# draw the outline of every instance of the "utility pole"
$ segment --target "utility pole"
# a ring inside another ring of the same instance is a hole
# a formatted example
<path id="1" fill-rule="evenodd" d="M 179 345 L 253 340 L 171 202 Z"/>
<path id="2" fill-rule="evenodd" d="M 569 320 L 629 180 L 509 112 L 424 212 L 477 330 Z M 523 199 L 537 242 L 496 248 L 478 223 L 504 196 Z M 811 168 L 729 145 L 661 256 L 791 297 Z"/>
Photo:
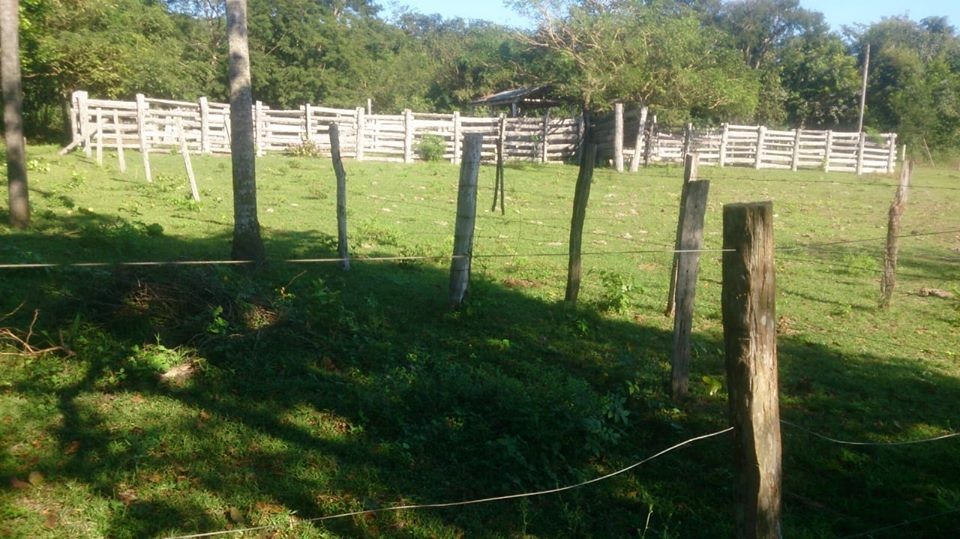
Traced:
<path id="1" fill-rule="evenodd" d="M 860 105 L 858 128 L 858 133 L 863 133 L 863 128 L 864 116 L 866 97 L 867 86 L 870 58 L 870 44 L 867 42 L 863 74 Z"/>

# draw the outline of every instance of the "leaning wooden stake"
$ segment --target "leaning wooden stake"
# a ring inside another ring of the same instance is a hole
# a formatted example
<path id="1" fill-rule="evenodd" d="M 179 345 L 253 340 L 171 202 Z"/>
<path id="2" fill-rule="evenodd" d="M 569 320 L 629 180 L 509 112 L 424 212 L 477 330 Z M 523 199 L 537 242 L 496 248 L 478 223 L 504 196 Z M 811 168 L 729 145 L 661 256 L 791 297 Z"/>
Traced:
<path id="1" fill-rule="evenodd" d="M 674 322 L 674 332 L 671 379 L 672 395 L 676 401 L 687 396 L 689 380 L 691 345 L 690 341 L 692 329 L 693 314 L 700 254 L 703 244 L 703 227 L 709 189 L 709 181 L 703 180 L 689 182 L 686 187 L 685 205 L 682 210 L 682 228 L 679 245 L 679 261 L 677 277 L 676 296 L 678 308 Z"/>
<path id="2" fill-rule="evenodd" d="M 472 257 L 473 238 L 476 215 L 477 185 L 483 136 L 479 134 L 469 134 L 464 137 L 459 184 L 453 255 L 450 274 L 449 303 L 452 308 L 459 308 L 465 300 L 468 291 Z"/>
<path id="3" fill-rule="evenodd" d="M 126 165 L 123 142 L 123 133 L 121 129 L 121 124 L 119 118 L 119 113 L 115 111 L 113 117 L 114 125 L 116 132 L 116 145 L 119 170 L 122 174 L 126 172 Z"/>
<path id="4" fill-rule="evenodd" d="M 899 185 L 889 211 L 888 229 L 883 274 L 881 282 L 881 297 L 879 303 L 881 308 L 885 309 L 889 307 L 896 282 L 896 273 L 898 257 L 898 240 L 901 229 L 901 219 L 907 200 L 909 183 L 911 178 L 913 165 L 910 160 L 902 164 Z"/>
<path id="5" fill-rule="evenodd" d="M 336 123 L 329 123 L 329 135 L 331 147 L 331 155 L 337 182 L 337 210 L 338 232 L 338 254 L 341 260 L 344 271 L 349 271 L 350 265 L 348 246 L 347 227 L 346 177 L 346 173 L 342 162 L 340 149 L 339 128 Z"/>
<path id="6" fill-rule="evenodd" d="M 571 223 L 569 246 L 568 277 L 566 289 L 565 300 L 573 304 L 577 302 L 580 286 L 582 262 L 581 256 L 582 234 L 592 179 L 596 159 L 597 147 L 594 143 L 584 145 L 584 152 L 575 189 L 573 213 Z"/>
<path id="7" fill-rule="evenodd" d="M 501 113 L 499 123 L 499 132 L 496 147 L 496 162 L 495 185 L 493 200 L 490 212 L 495 211 L 498 203 L 498 195 L 501 208 L 501 213 L 505 215 L 504 170 L 504 150 L 506 127 L 506 116 Z"/>
<path id="8" fill-rule="evenodd" d="M 193 200 L 200 201 L 200 197 L 187 145 L 185 134 L 179 117 L 177 120 L 177 127 L 179 139 L 180 150 L 183 158 L 184 164 L 188 177 L 191 189 Z"/>
<path id="9" fill-rule="evenodd" d="M 684 161 L 684 171 L 683 184 L 681 188 L 681 193 L 678 218 L 678 223 L 676 231 L 674 249 L 678 252 L 681 248 L 682 231 L 684 225 L 683 221 L 687 195 L 687 189 L 690 182 L 697 180 L 699 158 L 698 154 L 692 153 L 685 156 Z M 668 317 L 673 316 L 675 311 L 676 293 L 677 273 L 680 257 L 680 253 L 674 251 L 670 273 L 670 278 L 667 305 L 663 314 Z"/>
<path id="10" fill-rule="evenodd" d="M 724 335 L 729 411 L 734 432 L 735 463 L 737 502 L 737 537 L 748 538 L 781 538 L 781 443 L 779 409 L 775 305 L 775 279 L 772 202 L 747 204 L 730 204 L 723 207 L 722 312 Z"/>

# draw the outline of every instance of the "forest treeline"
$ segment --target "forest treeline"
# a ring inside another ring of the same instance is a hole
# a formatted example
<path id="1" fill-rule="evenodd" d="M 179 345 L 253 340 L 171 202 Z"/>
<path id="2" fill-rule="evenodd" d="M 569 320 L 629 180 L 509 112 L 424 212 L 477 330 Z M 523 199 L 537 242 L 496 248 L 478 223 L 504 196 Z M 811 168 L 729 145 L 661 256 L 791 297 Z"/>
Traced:
<path id="1" fill-rule="evenodd" d="M 862 68 L 868 43 L 871 51 L 865 126 L 868 131 L 896 131 L 911 148 L 947 153 L 960 149 L 960 37 L 944 16 L 914 21 L 905 16 L 833 32 L 821 13 L 802 8 L 796 0 L 512 0 L 512 8 L 536 21 L 531 30 L 517 30 L 485 22 L 450 19 L 404 10 L 387 13 L 373 0 L 248 0 L 249 28 L 254 97 L 273 107 L 295 107 L 307 102 L 332 106 L 357 107 L 372 99 L 376 111 L 469 109 L 471 99 L 518 86 L 549 85 L 572 111 L 584 107 L 597 111 L 609 110 L 615 101 L 649 105 L 667 124 L 737 122 L 792 127 L 856 129 Z M 33 138 L 63 137 L 65 113 L 71 91 L 82 88 L 95 97 L 130 98 L 139 91 L 153 97 L 227 100 L 227 47 L 223 3 L 212 0 L 21 0 L 21 39 L 27 132 Z"/>

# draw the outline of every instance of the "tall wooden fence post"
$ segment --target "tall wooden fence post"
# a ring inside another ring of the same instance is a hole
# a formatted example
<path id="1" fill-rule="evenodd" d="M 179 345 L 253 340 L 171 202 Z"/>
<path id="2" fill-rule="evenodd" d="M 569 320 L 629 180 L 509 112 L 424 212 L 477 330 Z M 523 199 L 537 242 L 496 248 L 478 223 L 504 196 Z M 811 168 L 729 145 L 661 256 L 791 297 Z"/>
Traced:
<path id="1" fill-rule="evenodd" d="M 84 152 L 86 157 L 89 158 L 92 156 L 91 140 L 92 134 L 89 119 L 89 112 L 88 93 L 84 91 L 78 94 L 78 98 L 79 118 L 81 137 L 84 141 Z"/>
<path id="2" fill-rule="evenodd" d="M 794 130 L 794 136 L 792 152 L 791 163 L 791 171 L 797 171 L 799 167 L 799 159 L 800 155 L 801 143 L 802 130 L 798 128 Z"/>
<path id="3" fill-rule="evenodd" d="M 357 161 L 362 161 L 364 158 L 365 135 L 366 127 L 366 110 L 362 107 L 358 107 L 356 110 L 356 121 L 357 125 L 356 130 L 356 148 L 355 155 Z"/>
<path id="4" fill-rule="evenodd" d="M 137 114 L 137 126 L 140 151 L 143 164 L 145 177 L 147 182 L 152 182 L 152 176 L 149 158 L 149 146 L 147 128 L 147 105 L 145 96 L 142 94 L 136 94 Z"/>
<path id="5" fill-rule="evenodd" d="M 681 253 L 675 252 L 681 250 L 682 235 L 687 195 L 687 188 L 690 182 L 697 180 L 699 156 L 696 154 L 690 154 L 685 157 L 684 162 L 684 170 L 683 183 L 681 187 L 678 221 L 675 237 L 674 250 L 670 272 L 667 304 L 664 313 L 665 316 L 673 316 L 675 311 L 677 272 Z"/>
<path id="6" fill-rule="evenodd" d="M 460 174 L 454 244 L 450 275 L 449 302 L 452 308 L 459 308 L 465 300 L 468 291 L 472 259 L 473 237 L 475 227 L 478 178 L 483 138 L 483 134 L 469 134 L 464 137 L 464 146 Z"/>
<path id="7" fill-rule="evenodd" d="M 200 97 L 199 100 L 200 121 L 201 125 L 200 133 L 201 143 L 201 153 L 207 155 L 212 154 L 212 146 L 210 138 L 209 102 L 207 97 Z"/>
<path id="8" fill-rule="evenodd" d="M 460 164 L 460 155 L 462 143 L 462 131 L 460 113 L 459 111 L 454 111 L 453 114 L 453 164 Z"/>
<path id="9" fill-rule="evenodd" d="M 122 173 L 126 173 L 126 163 L 124 151 L 124 137 L 118 111 L 114 111 L 113 116 L 113 121 L 115 130 L 117 154 L 119 171 Z"/>
<path id="10" fill-rule="evenodd" d="M 640 109 L 639 121 L 634 148 L 634 152 L 632 156 L 629 171 L 632 172 L 637 172 L 641 161 L 641 157 L 644 151 L 644 137 L 648 112 L 648 108 L 645 106 Z"/>
<path id="11" fill-rule="evenodd" d="M 775 276 L 772 202 L 746 204 L 727 204 L 723 209 L 722 313 L 724 334 L 729 411 L 734 432 L 735 466 L 737 499 L 737 536 L 741 538 L 779 539 L 781 535 L 781 443 L 779 409 L 775 305 Z"/>
<path id="12" fill-rule="evenodd" d="M 908 161 L 902 165 L 898 188 L 889 210 L 888 228 L 884 264 L 884 269 L 881 282 L 881 290 L 880 307 L 884 309 L 889 308 L 896 281 L 896 273 L 898 257 L 898 240 L 901 230 L 901 218 L 907 202 L 909 184 L 911 179 L 913 166 L 912 162 Z"/>
<path id="13" fill-rule="evenodd" d="M 616 172 L 624 172 L 623 150 L 624 134 L 624 107 L 623 103 L 616 103 L 614 111 L 614 121 L 615 125 L 613 143 L 614 163 Z"/>
<path id="14" fill-rule="evenodd" d="M 887 161 L 887 173 L 891 174 L 895 171 L 896 163 L 896 157 L 897 149 L 896 140 L 897 136 L 895 132 L 888 134 Z"/>
<path id="15" fill-rule="evenodd" d="M 856 159 L 856 174 L 859 176 L 863 174 L 864 164 L 864 154 L 865 150 L 866 134 L 863 132 L 859 132 L 858 143 Z"/>
<path id="16" fill-rule="evenodd" d="M 548 162 L 549 131 L 550 120 L 549 109 L 545 109 L 544 115 L 542 120 L 541 137 L 541 144 L 539 160 L 544 164 Z"/>
<path id="17" fill-rule="evenodd" d="M 719 154 L 719 165 L 722 169 L 726 164 L 727 157 L 727 152 L 729 137 L 729 126 L 725 122 L 722 126 L 722 130 L 720 143 Z"/>
<path id="18" fill-rule="evenodd" d="M 331 156 L 337 183 L 337 211 L 338 233 L 338 255 L 341 260 L 344 271 L 349 271 L 350 267 L 347 230 L 346 173 L 341 159 L 339 126 L 335 123 L 329 123 L 329 135 L 331 147 Z"/>
<path id="19" fill-rule="evenodd" d="M 405 109 L 403 112 L 404 124 L 404 154 L 403 159 L 404 163 L 409 163 L 413 161 L 414 150 L 413 146 L 414 142 L 414 121 L 413 112 L 409 109 Z"/>
<path id="20" fill-rule="evenodd" d="M 98 166 L 103 166 L 103 122 L 101 109 L 98 109 L 96 113 L 96 125 L 95 129 L 96 145 L 96 159 Z"/>
<path id="21" fill-rule="evenodd" d="M 678 307 L 674 323 L 674 332 L 671 380 L 672 396 L 676 400 L 686 397 L 688 392 L 691 346 L 690 342 L 700 253 L 703 243 L 703 227 L 709 189 L 709 180 L 687 182 L 686 189 L 685 204 L 683 208 L 682 227 L 679 249 L 679 262 L 677 275 L 676 300 Z M 696 154 L 690 154 L 694 159 Z"/>
<path id="22" fill-rule="evenodd" d="M 568 277 L 565 296 L 565 300 L 573 304 L 577 302 L 580 287 L 582 263 L 581 251 L 582 247 L 582 234 L 586 213 L 593 173 L 595 165 L 597 150 L 596 144 L 590 143 L 585 145 L 575 189 L 574 205 L 571 223 L 569 246 Z"/>
<path id="23" fill-rule="evenodd" d="M 264 113 L 264 107 L 262 101 L 256 100 L 254 107 L 254 130 L 256 154 L 258 156 L 263 156 L 265 152 L 265 138 L 266 134 L 264 129 L 266 121 Z"/>
<path id="24" fill-rule="evenodd" d="M 692 146 L 693 128 L 692 123 L 686 123 L 684 126 L 684 134 L 682 150 L 682 158 L 685 159 L 686 155 L 692 152 Z"/>
<path id="25" fill-rule="evenodd" d="M 758 170 L 762 167 L 766 132 L 766 126 L 759 126 L 757 132 L 757 138 L 754 168 Z"/>
<path id="26" fill-rule="evenodd" d="M 826 144 L 823 167 L 824 172 L 830 172 L 830 167 L 832 154 L 834 133 L 832 130 L 827 132 Z"/>

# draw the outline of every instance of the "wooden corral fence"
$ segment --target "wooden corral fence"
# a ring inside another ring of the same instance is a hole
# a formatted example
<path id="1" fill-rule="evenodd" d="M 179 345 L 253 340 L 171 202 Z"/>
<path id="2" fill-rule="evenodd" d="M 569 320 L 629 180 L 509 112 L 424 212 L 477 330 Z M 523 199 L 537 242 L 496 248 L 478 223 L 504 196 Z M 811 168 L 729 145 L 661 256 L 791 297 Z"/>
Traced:
<path id="1" fill-rule="evenodd" d="M 464 137 L 469 134 L 483 134 L 481 160 L 495 162 L 497 143 L 502 140 L 504 159 L 546 163 L 578 162 L 584 129 L 582 119 L 549 116 L 513 118 L 464 116 L 457 112 L 450 114 L 415 113 L 407 109 L 400 115 L 371 114 L 365 108 L 339 109 L 307 104 L 298 109 L 278 110 L 257 102 L 254 107 L 255 141 L 258 155 L 287 150 L 309 143 L 324 154 L 330 155 L 329 124 L 339 125 L 342 157 L 360 160 L 411 162 L 418 158 L 417 149 L 427 136 L 443 142 L 445 159 L 459 164 Z M 809 130 L 778 131 L 761 126 L 724 125 L 719 128 L 695 129 L 689 126 L 679 131 L 658 128 L 654 114 L 648 117 L 639 110 L 625 113 L 621 105 L 613 113 L 593 123 L 594 139 L 598 148 L 598 163 L 609 159 L 620 170 L 637 152 L 642 163 L 682 162 L 687 153 L 697 152 L 701 165 L 744 166 L 793 170 L 808 168 L 831 171 L 892 173 L 896 164 L 896 134 L 877 135 Z M 206 154 L 230 152 L 229 105 L 201 98 L 196 102 L 155 99 L 138 94 L 135 101 L 91 99 L 84 90 L 73 93 L 71 111 L 72 147 L 82 146 L 89 155 L 93 147 L 117 147 L 137 149 L 142 152 L 179 148 L 181 129 L 189 152 Z"/>
<path id="2" fill-rule="evenodd" d="M 288 110 L 272 109 L 258 101 L 254 107 L 255 142 L 258 154 L 288 150 L 309 142 L 326 155 L 330 155 L 329 126 L 335 122 L 339 127 L 342 157 L 360 160 L 411 162 L 418 158 L 416 150 L 425 137 L 434 136 L 444 144 L 444 159 L 459 164 L 464 137 L 469 134 L 483 134 L 482 157 L 483 161 L 495 161 L 497 141 L 502 140 L 506 159 L 547 163 L 563 163 L 575 159 L 581 131 L 581 121 L 577 118 L 554 118 L 547 115 L 538 118 L 470 117 L 457 112 L 450 114 L 415 113 L 409 110 L 399 115 L 369 114 L 365 108 L 341 109 L 310 105 Z M 210 102 L 205 98 L 192 102 L 148 98 L 140 94 L 134 102 L 90 98 L 86 92 L 78 91 L 73 94 L 71 116 L 73 146 L 83 146 L 87 151 L 96 146 L 115 147 L 120 139 L 122 147 L 143 150 L 171 149 L 179 146 L 178 120 L 182 125 L 189 152 L 210 154 L 230 152 L 229 104 Z"/>
<path id="3" fill-rule="evenodd" d="M 593 125 L 600 158 L 610 160 L 615 164 L 629 161 L 638 148 L 644 153 L 639 157 L 644 163 L 659 162 L 682 163 L 687 153 L 698 152 L 700 165 L 752 167 L 758 169 L 780 169 L 784 170 L 813 169 L 861 174 L 870 172 L 893 174 L 896 165 L 897 147 L 895 133 L 872 135 L 865 133 L 799 129 L 789 130 L 776 130 L 765 127 L 725 124 L 717 128 L 694 128 L 689 124 L 681 129 L 659 128 L 655 116 L 650 116 L 641 128 L 641 118 L 648 116 L 639 111 L 624 112 L 620 106 L 612 114 L 599 118 Z M 617 160 L 617 151 L 622 151 L 623 156 Z"/>

